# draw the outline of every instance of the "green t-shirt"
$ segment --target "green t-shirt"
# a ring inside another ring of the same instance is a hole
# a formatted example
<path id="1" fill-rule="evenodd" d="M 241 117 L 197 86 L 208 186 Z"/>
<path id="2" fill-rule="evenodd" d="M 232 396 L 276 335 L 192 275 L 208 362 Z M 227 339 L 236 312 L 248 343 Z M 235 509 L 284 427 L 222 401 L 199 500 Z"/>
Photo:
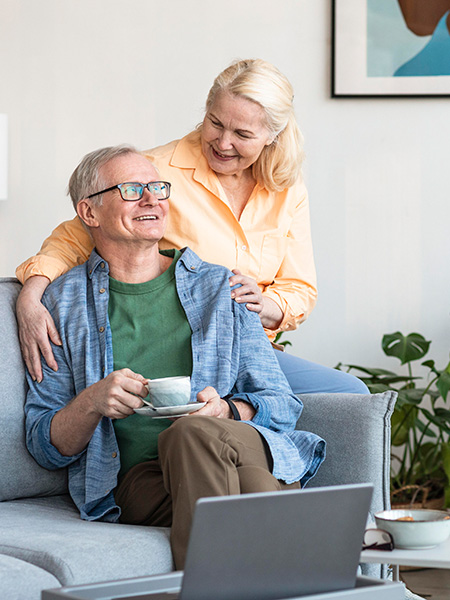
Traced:
<path id="1" fill-rule="evenodd" d="M 174 257 L 171 265 L 162 275 L 148 282 L 137 284 L 128 284 L 110 278 L 108 313 L 111 327 L 115 371 L 127 367 L 147 378 L 157 378 L 192 374 L 191 330 L 176 290 L 175 273 L 175 265 L 182 253 L 176 249 L 162 252 Z M 166 419 L 154 419 L 134 413 L 126 418 L 113 421 L 120 452 L 121 466 L 119 477 L 123 476 L 129 469 L 139 463 L 157 458 L 157 447 L 158 435 L 172 423 Z"/>

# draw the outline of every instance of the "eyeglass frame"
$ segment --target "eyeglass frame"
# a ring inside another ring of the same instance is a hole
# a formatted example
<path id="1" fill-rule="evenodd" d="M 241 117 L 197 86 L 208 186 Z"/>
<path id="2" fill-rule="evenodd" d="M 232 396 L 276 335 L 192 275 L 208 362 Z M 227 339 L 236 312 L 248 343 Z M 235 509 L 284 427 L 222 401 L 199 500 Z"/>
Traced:
<path id="1" fill-rule="evenodd" d="M 92 194 L 86 197 L 89 199 L 98 195 L 117 189 L 119 189 L 120 195 L 123 201 L 130 202 L 135 202 L 141 200 L 144 194 L 144 190 L 146 189 L 154 196 L 149 187 L 152 184 L 158 184 L 156 183 L 164 184 L 168 189 L 168 193 L 166 197 L 157 200 L 165 200 L 169 199 L 171 191 L 171 182 L 156 180 L 158 181 L 152 181 L 145 184 L 141 182 L 126 182 L 112 186 L 108 188 Z M 123 198 L 121 187 L 125 185 L 131 185 L 133 184 L 142 186 L 142 192 L 139 198 L 138 198 L 132 200 Z"/>

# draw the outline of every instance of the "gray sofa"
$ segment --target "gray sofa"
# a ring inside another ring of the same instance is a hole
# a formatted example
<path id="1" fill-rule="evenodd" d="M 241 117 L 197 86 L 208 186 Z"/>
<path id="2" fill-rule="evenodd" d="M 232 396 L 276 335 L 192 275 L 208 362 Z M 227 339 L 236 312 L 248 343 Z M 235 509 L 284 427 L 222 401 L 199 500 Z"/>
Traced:
<path id="1" fill-rule="evenodd" d="M 0 598 L 7 600 L 40 600 L 41 589 L 169 572 L 173 567 L 167 529 L 82 521 L 67 492 L 66 471 L 50 472 L 37 465 L 25 448 L 23 409 L 26 391 L 26 381 L 18 341 L 15 314 L 15 302 L 20 289 L 18 281 L 12 278 L 0 278 L 0 560 Z M 358 482 L 373 482 L 376 490 L 371 511 L 389 508 L 389 494 L 390 418 L 395 401 L 394 393 L 377 395 L 317 395 L 303 396 L 304 410 L 300 423 L 301 428 L 316 432 L 327 440 L 327 459 L 310 485 L 319 486 Z M 376 574 L 371 568 L 362 571 L 372 575 Z"/>

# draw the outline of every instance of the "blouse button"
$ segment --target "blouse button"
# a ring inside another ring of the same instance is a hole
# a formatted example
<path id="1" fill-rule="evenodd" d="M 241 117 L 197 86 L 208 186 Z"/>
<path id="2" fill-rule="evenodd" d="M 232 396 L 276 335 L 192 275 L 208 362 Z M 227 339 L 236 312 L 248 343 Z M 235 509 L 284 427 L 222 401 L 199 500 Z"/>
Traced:
<path id="1" fill-rule="evenodd" d="M 243 251 L 246 251 L 247 250 L 247 246 L 246 245 L 242 245 L 242 247 L 241 247 Z"/>

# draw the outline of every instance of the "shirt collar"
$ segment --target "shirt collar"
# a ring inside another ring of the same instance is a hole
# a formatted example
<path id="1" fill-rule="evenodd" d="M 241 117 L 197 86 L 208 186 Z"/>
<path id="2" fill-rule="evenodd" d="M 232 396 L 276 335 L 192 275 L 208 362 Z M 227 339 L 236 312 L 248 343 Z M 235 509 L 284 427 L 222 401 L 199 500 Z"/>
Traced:
<path id="1" fill-rule="evenodd" d="M 186 269 L 195 273 L 199 271 L 202 261 L 190 248 L 186 247 L 181 250 L 181 256 L 178 262 L 182 262 Z M 97 269 L 103 269 L 105 274 L 109 274 L 109 265 L 97 252 L 94 247 L 88 260 L 88 277 L 92 279 Z M 174 256 L 174 250 L 171 249 L 167 250 L 160 250 L 161 253 L 169 256 Z"/>
<path id="2" fill-rule="evenodd" d="M 193 179 L 202 185 L 211 192 L 218 197 L 223 197 L 219 185 L 219 181 L 216 175 L 212 170 L 202 152 L 200 137 L 198 131 L 193 131 L 179 141 L 173 153 L 170 163 L 170 165 L 177 168 L 194 170 Z"/>
<path id="3" fill-rule="evenodd" d="M 109 272 L 109 266 L 107 262 L 98 254 L 95 248 L 92 251 L 90 256 L 88 260 L 88 278 L 92 279 L 96 270 L 99 268 L 103 270 L 107 275 Z"/>

